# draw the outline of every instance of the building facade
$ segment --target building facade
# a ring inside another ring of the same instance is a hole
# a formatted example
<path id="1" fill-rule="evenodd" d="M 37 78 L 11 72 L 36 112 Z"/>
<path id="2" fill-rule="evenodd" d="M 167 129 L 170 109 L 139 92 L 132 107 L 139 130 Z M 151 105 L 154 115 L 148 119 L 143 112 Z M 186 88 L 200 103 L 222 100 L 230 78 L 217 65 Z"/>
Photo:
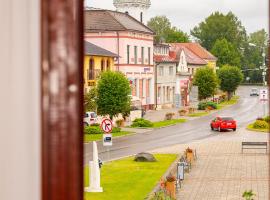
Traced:
<path id="1" fill-rule="evenodd" d="M 175 106 L 176 82 L 176 76 L 177 66 L 176 55 L 174 52 L 170 52 L 170 46 L 165 44 L 156 44 L 154 48 L 154 60 L 155 64 L 156 82 L 156 108 L 159 109 L 167 108 L 171 108 Z"/>
<path id="2" fill-rule="evenodd" d="M 85 52 L 84 60 L 84 74 L 83 72 L 84 78 L 84 93 L 88 93 L 90 89 L 96 86 L 96 83 L 99 76 L 101 72 L 108 71 L 108 70 L 115 71 L 114 60 L 119 58 L 118 57 L 117 55 L 111 52 L 93 44 L 85 41 L 84 46 L 84 54 Z"/>
<path id="3" fill-rule="evenodd" d="M 153 109 L 155 104 L 154 91 L 154 80 L 153 49 L 153 39 L 154 35 L 153 31 L 126 13 L 106 10 L 85 10 L 85 40 L 114 53 L 118 55 L 119 59 L 115 62 L 116 70 L 123 72 L 130 81 L 132 89 L 132 96 L 137 97 L 141 100 L 144 109 Z"/>

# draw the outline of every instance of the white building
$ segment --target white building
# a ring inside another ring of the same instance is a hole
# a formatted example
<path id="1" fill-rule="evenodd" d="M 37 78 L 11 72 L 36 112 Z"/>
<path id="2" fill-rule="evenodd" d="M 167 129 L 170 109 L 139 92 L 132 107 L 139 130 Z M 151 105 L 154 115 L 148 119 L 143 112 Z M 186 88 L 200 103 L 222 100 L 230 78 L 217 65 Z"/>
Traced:
<path id="1" fill-rule="evenodd" d="M 139 21 L 143 23 L 146 21 L 144 21 L 146 14 L 147 10 L 149 9 L 151 4 L 150 0 L 114 0 L 113 4 L 119 12 L 123 12 L 127 13 L 132 16 Z"/>

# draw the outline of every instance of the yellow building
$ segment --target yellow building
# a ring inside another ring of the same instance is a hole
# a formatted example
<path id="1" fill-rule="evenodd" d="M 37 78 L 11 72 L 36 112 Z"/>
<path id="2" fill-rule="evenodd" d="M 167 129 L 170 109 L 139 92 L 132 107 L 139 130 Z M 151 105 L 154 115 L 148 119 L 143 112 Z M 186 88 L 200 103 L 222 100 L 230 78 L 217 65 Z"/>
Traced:
<path id="1" fill-rule="evenodd" d="M 85 41 L 84 46 L 85 44 L 84 51 L 85 49 L 84 64 L 84 92 L 87 93 L 92 87 L 96 86 L 96 83 L 99 76 L 101 72 L 109 70 L 115 71 L 114 60 L 119 56 L 111 52 L 93 44 Z"/>

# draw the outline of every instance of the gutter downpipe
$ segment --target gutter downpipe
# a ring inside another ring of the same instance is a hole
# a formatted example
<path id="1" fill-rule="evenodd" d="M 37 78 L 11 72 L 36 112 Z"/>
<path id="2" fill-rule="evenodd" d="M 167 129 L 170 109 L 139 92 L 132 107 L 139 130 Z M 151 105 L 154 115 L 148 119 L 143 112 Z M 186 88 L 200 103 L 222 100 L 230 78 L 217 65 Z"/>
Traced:
<path id="1" fill-rule="evenodd" d="M 157 67 L 160 65 L 157 63 L 155 63 L 154 67 L 155 65 L 155 110 L 157 110 Z"/>
<path id="2" fill-rule="evenodd" d="M 120 58 L 119 54 L 120 54 L 119 46 L 120 40 L 119 36 L 119 32 L 117 30 L 116 34 L 117 32 L 117 50 L 118 60 L 117 71 L 119 71 Z"/>

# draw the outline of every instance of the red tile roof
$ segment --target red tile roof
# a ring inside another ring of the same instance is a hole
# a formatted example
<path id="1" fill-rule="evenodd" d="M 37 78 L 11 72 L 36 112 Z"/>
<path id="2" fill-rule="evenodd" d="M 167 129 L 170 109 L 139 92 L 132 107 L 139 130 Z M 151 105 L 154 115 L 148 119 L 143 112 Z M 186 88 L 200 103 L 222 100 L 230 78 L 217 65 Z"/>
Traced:
<path id="1" fill-rule="evenodd" d="M 186 55 L 186 59 L 188 64 L 199 65 L 205 65 L 208 63 L 203 59 L 201 58 L 190 50 L 183 45 L 181 44 L 183 43 L 171 43 L 168 45 L 172 46 L 169 48 L 173 51 L 177 52 L 177 56 L 178 60 L 179 60 L 181 52 L 184 51 L 185 55 Z"/>
<path id="2" fill-rule="evenodd" d="M 202 59 L 211 60 L 217 60 L 217 58 L 204 48 L 198 43 L 179 43 L 183 46 L 187 48 L 198 56 L 202 58 Z"/>

